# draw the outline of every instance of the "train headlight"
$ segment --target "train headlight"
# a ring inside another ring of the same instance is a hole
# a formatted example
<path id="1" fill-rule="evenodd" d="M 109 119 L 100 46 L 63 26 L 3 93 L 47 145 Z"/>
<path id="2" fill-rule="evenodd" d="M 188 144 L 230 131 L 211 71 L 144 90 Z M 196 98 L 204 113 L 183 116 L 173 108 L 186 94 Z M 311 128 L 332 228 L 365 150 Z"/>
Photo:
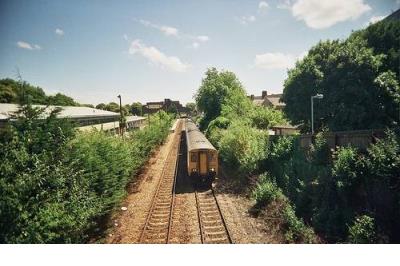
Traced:
<path id="1" fill-rule="evenodd" d="M 194 168 L 193 167 L 192 172 L 197 172 L 197 170 L 198 169 Z"/>
<path id="2" fill-rule="evenodd" d="M 210 169 L 211 172 L 215 172 L 215 169 L 213 168 Z"/>

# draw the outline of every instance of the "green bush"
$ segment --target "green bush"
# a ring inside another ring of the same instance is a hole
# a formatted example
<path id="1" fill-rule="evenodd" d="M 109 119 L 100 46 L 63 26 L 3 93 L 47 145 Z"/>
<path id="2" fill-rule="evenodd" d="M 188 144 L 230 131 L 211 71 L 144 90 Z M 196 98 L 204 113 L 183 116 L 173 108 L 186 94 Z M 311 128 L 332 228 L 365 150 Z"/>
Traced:
<path id="1" fill-rule="evenodd" d="M 251 114 L 251 119 L 254 127 L 265 130 L 277 125 L 285 125 L 288 123 L 285 119 L 283 113 L 283 112 L 276 110 L 277 109 L 261 106 L 255 106 Z"/>
<path id="2" fill-rule="evenodd" d="M 271 179 L 266 172 L 260 176 L 260 180 L 255 188 L 252 193 L 252 197 L 255 199 L 257 205 L 260 206 L 265 206 L 276 200 L 284 198 L 283 197 L 283 195 L 281 191 L 271 180 Z"/>
<path id="3" fill-rule="evenodd" d="M 373 218 L 368 216 L 369 215 L 361 215 L 363 216 L 356 217 L 353 224 L 349 229 L 349 243 L 362 244 L 376 243 L 375 230 L 374 220 Z"/>
<path id="4" fill-rule="evenodd" d="M 287 228 L 286 229 L 285 236 L 286 240 L 290 243 L 294 242 L 307 243 L 315 243 L 316 239 L 315 235 L 312 229 L 305 225 L 301 218 L 298 218 L 295 213 L 295 212 L 290 204 L 287 204 L 283 211 L 283 218 Z"/>
<path id="5" fill-rule="evenodd" d="M 71 122 L 63 119 L 56 119 L 56 113 L 52 113 L 47 119 L 37 119 L 42 111 L 25 105 L 15 124 L 0 132 L 0 243 L 81 243 L 87 241 L 89 237 L 88 233 L 96 224 L 99 217 L 108 213 L 124 196 L 127 183 L 132 179 L 146 160 L 155 146 L 163 142 L 168 133 L 171 120 L 165 113 L 156 114 L 151 119 L 151 125 L 125 139 L 102 132 L 76 133 Z"/>
<path id="6" fill-rule="evenodd" d="M 230 168 L 238 171 L 239 175 L 250 174 L 256 170 L 260 161 L 265 157 L 265 148 L 267 143 L 268 137 L 267 133 L 248 126 L 238 121 L 234 121 L 224 133 L 218 144 L 220 156 L 223 162 Z"/>

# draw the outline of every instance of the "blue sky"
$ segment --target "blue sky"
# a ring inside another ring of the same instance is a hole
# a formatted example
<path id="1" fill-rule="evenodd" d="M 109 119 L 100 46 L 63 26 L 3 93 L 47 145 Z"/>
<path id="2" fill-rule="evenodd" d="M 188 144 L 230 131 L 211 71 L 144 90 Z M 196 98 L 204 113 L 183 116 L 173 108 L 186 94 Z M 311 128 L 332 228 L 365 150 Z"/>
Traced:
<path id="1" fill-rule="evenodd" d="M 319 40 L 345 38 L 354 30 L 363 28 L 389 14 L 400 7 L 400 0 L 325 0 L 208 1 L 60 1 L 40 1 L 0 0 L 0 78 L 15 77 L 17 67 L 24 80 L 41 87 L 49 94 L 60 92 L 71 96 L 81 103 L 94 103 L 117 101 L 116 95 L 122 94 L 124 103 L 153 101 L 168 98 L 180 100 L 185 103 L 191 101 L 207 68 L 213 66 L 235 72 L 249 94 L 260 94 L 262 89 L 274 94 L 281 91 L 288 68 Z"/>

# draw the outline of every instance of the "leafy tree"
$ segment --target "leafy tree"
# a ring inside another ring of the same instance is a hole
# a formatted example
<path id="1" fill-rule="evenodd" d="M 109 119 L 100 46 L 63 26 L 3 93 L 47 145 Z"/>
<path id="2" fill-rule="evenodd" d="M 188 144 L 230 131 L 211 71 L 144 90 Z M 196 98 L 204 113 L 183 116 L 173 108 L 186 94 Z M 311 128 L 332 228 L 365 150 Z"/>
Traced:
<path id="1" fill-rule="evenodd" d="M 107 104 L 104 109 L 108 111 L 115 112 L 119 113 L 120 111 L 120 109 L 119 104 L 118 104 L 114 102 L 111 102 Z"/>
<path id="2" fill-rule="evenodd" d="M 325 126 L 332 130 L 343 130 L 377 128 L 381 128 L 394 123 L 399 115 L 392 110 L 396 110 L 394 97 L 381 89 L 382 85 L 378 85 L 379 69 L 382 63 L 382 56 L 375 56 L 370 48 L 366 47 L 364 40 L 355 38 L 350 41 L 340 42 L 325 42 L 319 44 L 311 50 L 306 58 L 297 64 L 295 69 L 289 71 L 289 76 L 285 83 L 283 100 L 286 104 L 285 111 L 294 124 L 303 124 L 305 130 L 309 130 L 310 112 L 310 98 L 317 93 L 322 93 L 324 98 L 315 102 L 315 113 L 316 129 Z M 391 86 L 390 91 L 397 91 L 398 84 L 389 72 L 385 77 L 385 86 Z"/>
<path id="3" fill-rule="evenodd" d="M 360 36 L 367 41 L 368 47 L 372 48 L 375 54 L 382 54 L 386 55 L 383 59 L 383 63 L 382 70 L 386 71 L 390 70 L 395 73 L 397 77 L 400 77 L 400 70 L 399 66 L 400 58 L 400 20 L 386 19 L 385 20 L 375 23 L 363 30 L 358 31 L 352 34 L 349 38 Z"/>
<path id="4" fill-rule="evenodd" d="M 139 102 L 134 102 L 130 107 L 130 112 L 134 115 L 138 116 L 142 116 L 143 112 L 143 107 L 141 103 Z"/>
<path id="5" fill-rule="evenodd" d="M 187 106 L 185 106 L 188 111 L 188 115 L 192 116 L 196 115 L 197 111 L 196 110 L 196 103 L 192 103 L 190 102 L 185 105 Z"/>
<path id="6" fill-rule="evenodd" d="M 220 115 L 222 107 L 222 105 L 226 98 L 231 92 L 236 90 L 244 92 L 242 85 L 233 72 L 223 71 L 219 72 L 216 68 L 211 68 L 206 71 L 205 77 L 202 79 L 202 83 L 195 96 L 196 102 L 198 108 L 204 115 L 200 125 L 201 129 L 206 129 L 210 121 L 211 121 Z"/>
<path id="7" fill-rule="evenodd" d="M 48 98 L 47 103 L 50 105 L 69 106 L 77 106 L 78 104 L 70 97 L 60 93 L 55 94 L 57 95 L 52 96 L 48 96 Z"/>
<path id="8" fill-rule="evenodd" d="M 282 100 L 286 103 L 285 112 L 289 119 L 295 124 L 303 124 L 303 131 L 310 131 L 310 98 L 317 93 L 324 93 L 324 99 L 315 101 L 314 115 L 316 128 L 327 127 L 332 130 L 341 130 L 379 128 L 399 124 L 399 78 L 398 74 L 399 38 L 400 22 L 388 22 L 382 21 L 377 26 L 373 25 L 363 31 L 357 32 L 345 41 L 325 41 L 319 43 L 311 49 L 305 58 L 296 64 L 295 68 L 289 70 L 284 86 L 284 91 Z"/>
<path id="9" fill-rule="evenodd" d="M 287 122 L 282 112 L 273 108 L 266 107 L 260 106 L 255 106 L 251 115 L 252 122 L 255 127 L 259 129 L 263 129 L 265 130 L 277 125 L 283 125 L 287 124 Z"/>
<path id="10" fill-rule="evenodd" d="M 0 84 L 0 103 L 12 103 L 17 101 L 17 95 L 15 91 L 10 87 L 3 84 Z"/>
<path id="11" fill-rule="evenodd" d="M 177 106 L 173 103 L 167 107 L 166 112 L 170 114 L 172 114 L 176 117 L 179 113 Z"/>
<path id="12" fill-rule="evenodd" d="M 102 103 L 99 104 L 95 106 L 97 107 L 94 108 L 104 110 L 106 109 L 106 104 Z"/>
<path id="13" fill-rule="evenodd" d="M 91 108 L 95 108 L 93 104 L 81 104 L 80 106 L 88 107 Z"/>
<path id="14" fill-rule="evenodd" d="M 7 79 L 9 78 L 0 80 L 0 102 L 5 103 L 25 103 L 47 105 L 74 106 L 78 105 L 72 98 L 60 93 L 53 96 L 47 96 L 42 88 L 33 86 L 26 82 L 21 81 L 21 82 L 11 79 Z"/>

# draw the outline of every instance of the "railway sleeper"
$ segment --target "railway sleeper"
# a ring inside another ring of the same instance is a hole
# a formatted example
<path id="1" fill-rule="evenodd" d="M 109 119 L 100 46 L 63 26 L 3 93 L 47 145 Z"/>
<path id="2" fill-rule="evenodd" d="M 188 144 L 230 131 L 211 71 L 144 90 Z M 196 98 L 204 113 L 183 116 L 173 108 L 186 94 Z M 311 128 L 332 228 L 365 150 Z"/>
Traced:
<path id="1" fill-rule="evenodd" d="M 204 232 L 204 236 L 211 238 L 216 238 L 217 236 L 221 236 L 221 237 L 225 236 L 226 238 L 226 232 L 224 229 L 223 231 L 213 232 Z"/>
<path id="2" fill-rule="evenodd" d="M 223 225 L 218 225 L 214 226 L 203 226 L 204 231 L 209 232 L 215 232 L 224 231 L 225 229 Z"/>
<path id="3" fill-rule="evenodd" d="M 218 215 L 207 214 L 203 214 L 202 217 L 202 221 L 214 221 L 221 222 L 221 219 L 218 212 Z"/>
<path id="4" fill-rule="evenodd" d="M 166 204 L 159 204 L 155 205 L 153 210 L 156 211 L 169 211 L 171 209 L 170 205 L 172 204 L 170 203 Z"/>
<path id="5" fill-rule="evenodd" d="M 150 228 L 156 228 L 161 227 L 166 228 L 164 227 L 168 226 L 168 221 L 162 222 L 155 222 L 149 221 L 148 226 Z"/>
<path id="6" fill-rule="evenodd" d="M 214 226 L 219 225 L 222 223 L 218 220 L 206 221 L 202 220 L 202 224 L 205 226 Z"/>
<path id="7" fill-rule="evenodd" d="M 169 217 L 169 213 L 160 213 L 162 214 L 153 213 L 151 217 L 151 218 L 160 219 L 158 220 L 163 219 L 168 219 Z"/>
<path id="8" fill-rule="evenodd" d="M 218 238 L 210 239 L 205 241 L 206 243 L 215 244 L 224 244 L 229 243 L 229 240 L 225 237 L 223 238 Z"/>
<path id="9" fill-rule="evenodd" d="M 201 214 L 207 215 L 208 214 L 219 214 L 219 211 L 213 208 L 212 210 L 200 210 Z"/>

